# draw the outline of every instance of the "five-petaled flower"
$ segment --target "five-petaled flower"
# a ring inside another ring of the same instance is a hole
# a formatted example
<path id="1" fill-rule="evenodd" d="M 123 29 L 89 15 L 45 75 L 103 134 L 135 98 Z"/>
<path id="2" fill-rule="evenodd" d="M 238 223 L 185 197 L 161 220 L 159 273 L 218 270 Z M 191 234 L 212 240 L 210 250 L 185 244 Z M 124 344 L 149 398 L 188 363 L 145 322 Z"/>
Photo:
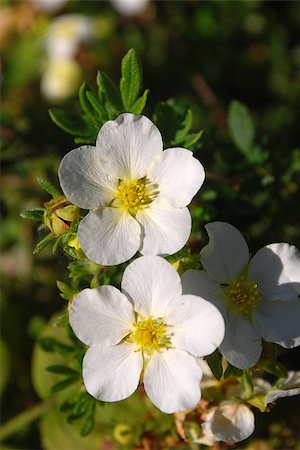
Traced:
<path id="1" fill-rule="evenodd" d="M 239 368 L 248 368 L 256 364 L 260 357 L 262 350 L 262 338 L 266 341 L 276 343 L 286 348 L 290 348 L 300 345 L 300 301 L 298 296 L 300 292 L 300 254 L 296 247 L 283 243 L 277 243 L 268 245 L 259 250 L 253 258 L 249 260 L 249 252 L 247 244 L 240 232 L 230 224 L 222 222 L 216 222 L 206 225 L 210 243 L 200 251 L 200 260 L 206 271 L 189 270 L 183 276 L 183 293 L 198 295 L 212 302 L 221 312 L 225 321 L 225 337 L 220 347 L 220 351 L 231 364 Z"/>
<path id="2" fill-rule="evenodd" d="M 74 149 L 63 158 L 59 170 L 60 184 L 65 195 L 73 203 L 82 208 L 91 210 L 79 225 L 78 234 L 80 245 L 84 253 L 94 262 L 105 265 L 115 265 L 127 261 L 138 251 L 145 255 L 164 255 L 176 253 L 186 244 L 191 231 L 191 215 L 186 207 L 200 188 L 204 180 L 204 169 L 198 160 L 194 158 L 191 152 L 183 148 L 171 148 L 163 151 L 162 137 L 157 127 L 146 116 L 123 113 L 116 120 L 106 122 L 100 130 L 95 146 L 84 146 Z"/>
<path id="3" fill-rule="evenodd" d="M 218 310 L 209 302 L 193 295 L 182 295 L 181 279 L 172 265 L 159 256 L 142 256 L 129 264 L 124 273 L 121 286 L 122 292 L 112 286 L 105 285 L 95 289 L 85 289 L 73 299 L 70 309 L 70 323 L 73 330 L 81 341 L 90 346 L 83 359 L 83 378 L 87 391 L 98 400 L 114 402 L 127 398 L 137 389 L 139 382 L 143 381 L 146 393 L 154 404 L 165 413 L 171 413 L 188 409 L 196 406 L 200 399 L 200 381 L 203 373 L 196 359 L 212 353 L 220 344 L 224 335 L 224 321 Z"/>

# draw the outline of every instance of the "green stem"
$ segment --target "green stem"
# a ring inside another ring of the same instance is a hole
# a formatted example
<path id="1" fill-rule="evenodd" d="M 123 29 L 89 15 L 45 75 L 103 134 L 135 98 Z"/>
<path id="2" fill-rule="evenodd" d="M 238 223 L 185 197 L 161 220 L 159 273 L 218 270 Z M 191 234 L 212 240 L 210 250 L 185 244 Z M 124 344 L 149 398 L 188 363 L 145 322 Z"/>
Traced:
<path id="1" fill-rule="evenodd" d="M 57 396 L 54 396 L 37 405 L 28 410 L 21 413 L 7 422 L 1 427 L 0 434 L 0 441 L 6 439 L 16 431 L 40 417 L 55 405 L 57 401 Z"/>

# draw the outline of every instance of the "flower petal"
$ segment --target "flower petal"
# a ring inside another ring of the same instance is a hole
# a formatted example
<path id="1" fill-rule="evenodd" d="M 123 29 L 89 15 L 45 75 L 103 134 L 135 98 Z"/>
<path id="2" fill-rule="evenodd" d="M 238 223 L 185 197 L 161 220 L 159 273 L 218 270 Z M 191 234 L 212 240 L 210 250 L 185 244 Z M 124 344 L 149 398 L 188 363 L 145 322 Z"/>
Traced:
<path id="1" fill-rule="evenodd" d="M 287 397 L 295 396 L 296 395 L 300 395 L 300 371 L 289 371 L 287 378 L 283 380 L 279 380 L 279 381 L 275 387 L 267 393 L 265 403 L 266 405 L 275 401 L 280 398 Z"/>
<path id="2" fill-rule="evenodd" d="M 83 378 L 86 389 L 92 396 L 99 400 L 111 402 L 123 400 L 128 397 L 137 389 L 143 364 L 143 360 L 141 352 L 136 352 L 134 344 L 125 343 L 116 346 L 105 348 L 95 347 L 91 347 L 86 353 L 83 360 Z"/>
<path id="3" fill-rule="evenodd" d="M 124 295 L 119 290 L 112 286 L 100 286 L 99 288 L 93 289 L 85 289 L 75 296 L 71 303 L 70 312 L 70 324 L 75 334 L 81 341 L 90 346 L 95 345 L 105 347 L 114 345 L 121 341 L 129 332 L 132 325 L 135 321 L 132 305 Z"/>
<path id="4" fill-rule="evenodd" d="M 165 316 L 166 323 L 171 327 L 172 333 L 172 343 L 175 347 L 188 352 L 197 357 L 205 356 L 215 351 L 221 343 L 224 337 L 225 327 L 223 317 L 216 307 L 209 302 L 199 297 L 192 295 L 183 295 L 172 300 L 168 306 L 168 310 Z"/>
<path id="5" fill-rule="evenodd" d="M 107 205 L 114 197 L 118 184 L 118 179 L 111 176 L 104 171 L 101 163 L 98 148 L 90 146 L 83 146 L 73 150 L 65 155 L 60 164 L 58 173 L 61 187 L 66 197 L 73 203 L 81 208 L 92 209 L 99 207 L 101 205 Z"/>
<path id="6" fill-rule="evenodd" d="M 156 206 L 152 206 L 144 210 L 138 211 L 136 218 L 142 228 L 142 242 L 140 252 L 145 255 L 157 255 L 155 254 L 166 255 L 173 254 L 180 250 L 186 243 L 190 235 L 191 229 L 191 217 L 188 208 L 174 209 L 164 209 Z"/>
<path id="7" fill-rule="evenodd" d="M 146 317 L 152 315 L 156 317 L 164 316 L 168 303 L 175 297 L 180 296 L 182 291 L 180 278 L 177 272 L 172 265 L 162 258 L 157 256 L 144 256 L 134 260 L 128 265 L 124 272 L 121 285 L 122 291 L 129 295 L 133 302 L 135 311 Z"/>
<path id="8" fill-rule="evenodd" d="M 162 206 L 165 204 L 174 208 L 187 206 L 198 191 L 202 185 L 205 177 L 204 169 L 200 162 L 194 157 L 191 151 L 183 148 L 171 148 L 164 151 L 160 160 L 157 164 L 153 165 L 148 174 L 151 183 L 158 184 L 159 195 L 157 201 Z"/>
<path id="9" fill-rule="evenodd" d="M 241 233 L 233 226 L 224 222 L 214 222 L 206 225 L 205 227 L 209 236 L 209 243 L 204 247 L 200 253 L 200 259 L 202 264 L 211 277 L 222 283 L 226 283 L 234 279 L 239 277 L 247 264 L 249 259 L 249 253 L 247 244 Z"/>
<path id="10" fill-rule="evenodd" d="M 101 154 L 101 160 L 106 171 L 112 175 L 120 179 L 139 179 L 145 177 L 149 169 L 156 159 L 160 157 L 163 149 L 162 137 L 158 129 L 152 121 L 144 116 L 125 113 L 118 116 L 115 120 L 106 122 L 101 128 L 97 138 L 96 146 Z"/>
<path id="11" fill-rule="evenodd" d="M 225 318 L 225 336 L 223 341 L 219 348 L 221 352 L 230 364 L 238 368 L 243 369 L 249 368 L 255 365 L 259 359 L 262 351 L 262 347 L 261 338 L 259 337 L 250 321 L 239 314 L 228 312 Z"/>
<path id="12" fill-rule="evenodd" d="M 256 282 L 261 293 L 269 300 L 294 300 L 300 292 L 300 252 L 296 247 L 283 243 L 279 243 L 266 246 L 259 250 L 253 258 L 249 266 L 249 278 Z"/>
<path id="13" fill-rule="evenodd" d="M 102 208 L 95 211 L 91 211 L 81 222 L 78 229 L 78 237 L 80 245 L 83 251 L 89 259 L 96 263 L 104 265 L 117 265 L 130 259 L 138 250 L 140 243 L 140 237 L 141 231 L 140 226 L 136 220 L 129 214 L 119 208 Z"/>
<path id="14" fill-rule="evenodd" d="M 226 303 L 223 291 L 219 283 L 214 280 L 203 270 L 187 270 L 182 277 L 182 282 L 183 294 L 189 294 L 196 295 L 214 304 L 222 314 L 226 314 Z"/>
<path id="15" fill-rule="evenodd" d="M 145 390 L 151 401 L 163 412 L 169 414 L 189 409 L 195 407 L 199 401 L 201 396 L 200 387 L 200 382 L 202 374 L 201 370 L 194 357 L 183 351 L 174 349 L 163 352 L 158 352 L 154 353 L 146 369 L 144 377 L 144 384 Z"/>
<path id="16" fill-rule="evenodd" d="M 276 343 L 286 348 L 291 348 L 300 345 L 300 300 L 296 299 L 295 301 L 271 302 L 262 299 L 257 303 L 257 307 L 253 315 L 253 319 L 254 325 L 258 333 L 267 341 Z"/>
<path id="17" fill-rule="evenodd" d="M 202 425 L 205 432 L 212 433 L 218 440 L 231 443 L 234 443 L 242 441 L 249 437 L 253 432 L 255 428 L 255 422 L 254 415 L 250 408 L 242 404 L 226 404 L 211 409 L 206 416 L 205 422 Z"/>

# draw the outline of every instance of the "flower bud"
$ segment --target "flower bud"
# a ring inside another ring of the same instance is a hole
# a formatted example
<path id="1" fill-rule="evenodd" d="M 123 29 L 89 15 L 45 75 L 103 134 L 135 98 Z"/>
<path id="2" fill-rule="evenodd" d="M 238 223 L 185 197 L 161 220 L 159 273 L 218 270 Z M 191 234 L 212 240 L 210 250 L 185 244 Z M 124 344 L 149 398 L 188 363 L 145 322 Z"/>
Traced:
<path id="1" fill-rule="evenodd" d="M 71 203 L 63 196 L 53 199 L 44 204 L 45 208 L 44 217 L 44 221 L 45 225 L 49 228 L 54 236 L 59 236 L 68 231 L 73 221 L 77 219 L 79 215 L 79 208 Z"/>

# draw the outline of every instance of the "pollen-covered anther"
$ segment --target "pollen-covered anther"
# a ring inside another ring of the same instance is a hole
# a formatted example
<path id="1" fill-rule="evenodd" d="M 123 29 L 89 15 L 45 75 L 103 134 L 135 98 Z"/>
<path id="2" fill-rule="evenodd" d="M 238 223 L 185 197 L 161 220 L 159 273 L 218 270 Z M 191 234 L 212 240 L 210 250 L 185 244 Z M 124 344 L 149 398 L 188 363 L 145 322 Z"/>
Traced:
<path id="1" fill-rule="evenodd" d="M 237 311 L 249 317 L 252 313 L 255 308 L 256 308 L 257 302 L 260 299 L 261 295 L 257 285 L 253 282 L 244 276 L 239 278 L 239 279 L 232 281 L 226 289 L 226 296 L 230 305 L 232 309 Z"/>
<path id="2" fill-rule="evenodd" d="M 170 348 L 171 344 L 170 337 L 167 333 L 167 326 L 161 318 L 155 319 L 151 317 L 146 319 L 142 318 L 133 324 L 133 328 L 130 332 L 130 334 L 127 339 L 128 342 L 135 343 L 139 348 L 141 350 L 147 354 L 151 354 L 155 351 L 159 351 L 163 348 Z"/>

